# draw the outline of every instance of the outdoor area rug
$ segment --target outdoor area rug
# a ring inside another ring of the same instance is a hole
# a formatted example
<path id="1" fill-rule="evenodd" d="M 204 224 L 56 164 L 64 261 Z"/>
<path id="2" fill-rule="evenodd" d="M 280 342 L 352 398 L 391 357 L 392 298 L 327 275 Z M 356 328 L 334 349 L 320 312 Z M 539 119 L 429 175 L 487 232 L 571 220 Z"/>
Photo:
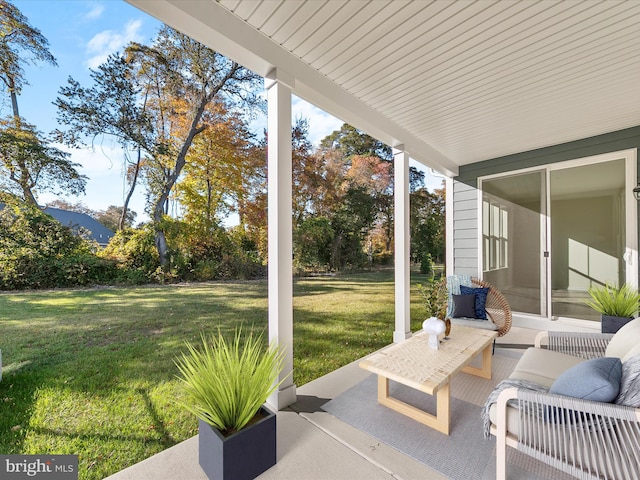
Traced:
<path id="1" fill-rule="evenodd" d="M 485 398 L 496 383 L 507 375 L 496 378 L 496 371 L 494 367 L 494 380 L 488 381 L 465 374 L 457 374 L 452 380 L 452 387 L 450 436 L 445 435 L 377 403 L 377 376 L 373 374 L 332 400 L 323 405 L 322 409 L 342 421 L 368 434 L 454 480 L 481 480 L 495 479 L 495 438 L 485 439 L 482 433 L 482 427 L 480 397 Z M 508 447 L 508 478 L 528 480 L 552 480 L 572 478 Z M 435 398 L 418 391 L 390 381 L 390 395 L 409 404 L 432 413 L 435 413 Z M 504 370 L 509 370 L 508 365 L 515 364 L 515 359 L 494 355 L 494 364 L 502 360 Z M 473 404 L 455 396 L 475 397 Z"/>

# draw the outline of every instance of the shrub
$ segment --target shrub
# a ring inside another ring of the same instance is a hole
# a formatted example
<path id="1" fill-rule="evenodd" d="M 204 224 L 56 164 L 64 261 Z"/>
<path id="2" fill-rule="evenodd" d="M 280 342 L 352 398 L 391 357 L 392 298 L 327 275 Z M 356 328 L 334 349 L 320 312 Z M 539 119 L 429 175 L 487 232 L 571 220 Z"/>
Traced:
<path id="1" fill-rule="evenodd" d="M 156 270 L 160 265 L 154 239 L 154 233 L 152 225 L 148 224 L 136 229 L 130 228 L 119 231 L 112 238 L 107 246 L 100 254 L 101 257 L 117 260 L 120 265 L 121 269 L 143 272 L 147 276 Z"/>
<path id="2" fill-rule="evenodd" d="M 430 253 L 427 253 L 422 256 L 420 267 L 420 273 L 423 274 L 432 275 L 434 274 L 433 265 L 433 261 Z"/>
<path id="3" fill-rule="evenodd" d="M 293 238 L 294 260 L 295 266 L 303 269 L 310 268 L 316 271 L 327 270 L 331 261 L 331 248 L 335 233 L 332 228 L 329 219 L 323 216 L 311 217 L 302 221 L 299 226 L 295 229 Z"/>
<path id="4" fill-rule="evenodd" d="M 111 282 L 115 277 L 117 270 L 115 263 L 96 257 L 93 252 L 96 246 L 80 237 L 38 208 L 8 195 L 3 195 L 0 199 L 4 205 L 0 212 L 0 289 L 11 289 L 69 287 Z"/>

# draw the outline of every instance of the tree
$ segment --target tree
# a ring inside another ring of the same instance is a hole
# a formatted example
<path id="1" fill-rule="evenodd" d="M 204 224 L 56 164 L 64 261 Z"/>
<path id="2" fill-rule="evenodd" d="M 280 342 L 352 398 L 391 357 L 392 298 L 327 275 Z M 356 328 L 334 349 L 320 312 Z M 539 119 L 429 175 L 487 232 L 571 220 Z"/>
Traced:
<path id="1" fill-rule="evenodd" d="M 84 192 L 87 179 L 77 171 L 78 164 L 74 163 L 69 160 L 70 155 L 54 147 L 49 146 L 40 133 L 32 126 L 23 122 L 17 127 L 10 121 L 0 120 L 0 170 L 2 177 L 0 184 L 4 191 L 19 194 L 25 202 L 37 205 L 35 189 L 61 194 L 65 193 L 76 195 Z"/>
<path id="2" fill-rule="evenodd" d="M 49 52 L 47 40 L 40 31 L 29 24 L 27 18 L 12 4 L 4 0 L 0 0 L 0 79 L 8 91 L 12 108 L 12 117 L 0 121 L 0 157 L 3 176 L 9 183 L 3 182 L 4 191 L 19 193 L 26 202 L 37 205 L 35 190 L 62 191 L 73 194 L 84 192 L 86 179 L 75 170 L 78 165 L 69 161 L 67 153 L 50 146 L 48 139 L 32 125 L 28 124 L 21 118 L 18 105 L 18 97 L 24 85 L 28 83 L 24 75 L 23 64 L 42 62 L 56 66 L 55 57 Z"/>
<path id="3" fill-rule="evenodd" d="M 294 225 L 300 225 L 305 219 L 308 214 L 316 209 L 314 206 L 317 200 L 318 190 L 323 181 L 322 177 L 323 169 L 318 163 L 318 158 L 313 155 L 313 146 L 309 138 L 309 125 L 308 120 L 301 118 L 297 118 L 292 129 L 292 181 L 293 209 Z"/>
<path id="4" fill-rule="evenodd" d="M 339 207 L 334 213 L 331 220 L 331 227 L 335 233 L 331 249 L 331 265 L 333 269 L 339 270 L 348 265 L 361 266 L 364 260 L 364 253 L 362 241 L 372 226 L 375 218 L 375 200 L 363 186 L 351 186 L 346 191 Z"/>
<path id="5" fill-rule="evenodd" d="M 8 90 L 11 101 L 15 128 L 19 127 L 20 119 L 17 98 L 21 91 L 23 86 L 28 83 L 24 76 L 23 66 L 30 59 L 31 63 L 42 62 L 57 66 L 55 58 L 48 49 L 48 41 L 37 28 L 32 27 L 25 16 L 12 4 L 4 0 L 0 0 L 0 78 Z"/>
<path id="6" fill-rule="evenodd" d="M 138 183 L 144 154 L 152 156 L 162 147 L 158 144 L 158 134 L 154 129 L 147 111 L 148 90 L 138 84 L 135 70 L 131 61 L 119 54 L 108 56 L 106 61 L 90 74 L 94 85 L 88 88 L 80 85 L 77 81 L 70 77 L 67 86 L 60 88 L 58 97 L 54 103 L 58 108 L 58 122 L 67 127 L 66 131 L 58 131 L 58 138 L 69 146 L 83 146 L 87 144 L 85 139 L 90 138 L 92 144 L 98 136 L 110 136 L 116 139 L 123 149 L 123 172 L 129 186 L 115 231 L 126 227 L 128 206 Z M 133 160 L 128 152 L 133 151 Z"/>
<path id="7" fill-rule="evenodd" d="M 80 202 L 72 203 L 68 202 L 64 200 L 57 199 L 48 203 L 46 206 L 52 208 L 56 208 L 69 211 L 74 212 L 85 214 L 95 218 L 97 212 L 91 209 Z"/>
<path id="8" fill-rule="evenodd" d="M 432 193 L 424 188 L 413 193 L 410 198 L 411 249 L 411 255 L 414 261 L 421 262 L 429 254 L 435 261 L 442 262 L 445 254 L 445 188 L 437 189 Z"/>
<path id="9" fill-rule="evenodd" d="M 321 216 L 312 216 L 303 220 L 295 229 L 293 246 L 295 263 L 303 267 L 310 266 L 318 270 L 331 265 L 331 258 L 332 246 L 335 234 L 331 226 L 331 222 L 327 217 Z"/>
<path id="10" fill-rule="evenodd" d="M 237 211 L 239 219 L 239 227 L 254 245 L 262 258 L 266 259 L 268 255 L 267 212 L 267 145 L 266 134 L 261 141 L 250 146 L 245 159 L 245 168 L 249 173 L 243 177 L 237 199 Z"/>
<path id="11" fill-rule="evenodd" d="M 175 30 L 165 26 L 160 31 L 152 47 L 133 44 L 126 50 L 136 63 L 139 77 L 144 79 L 149 88 L 149 107 L 152 112 L 155 130 L 158 134 L 158 150 L 147 166 L 147 180 L 150 187 L 152 216 L 155 228 L 155 240 L 161 264 L 166 267 L 169 261 L 167 240 L 163 227 L 163 219 L 171 193 L 187 162 L 187 155 L 195 138 L 205 131 L 211 120 L 207 110 L 215 98 L 231 105 L 238 102 L 249 107 L 258 104 L 259 100 L 255 92 L 261 78 L 243 67 Z"/>
<path id="12" fill-rule="evenodd" d="M 194 141 L 188 154 L 183 176 L 179 181 L 176 188 L 178 201 L 183 208 L 185 220 L 206 228 L 219 223 L 231 212 L 237 211 L 238 203 L 244 192 L 244 179 L 255 175 L 251 156 L 253 152 L 254 136 L 249 130 L 243 118 L 235 112 L 229 111 L 223 103 L 214 101 L 208 109 L 210 117 L 210 124 Z"/>
<path id="13" fill-rule="evenodd" d="M 345 254 L 351 258 L 357 258 L 356 249 L 362 250 L 365 243 L 371 262 L 375 253 L 389 254 L 393 237 L 393 166 L 391 162 L 391 149 L 382 143 L 346 124 L 339 130 L 322 139 L 320 151 L 325 163 L 323 170 L 315 169 L 323 172 L 322 180 L 330 180 L 325 183 L 327 190 L 321 194 L 315 194 L 314 198 L 337 205 L 344 205 L 347 193 L 355 193 L 364 200 L 364 194 L 370 197 L 361 204 L 353 203 L 360 211 L 352 213 L 362 218 L 373 216 L 373 221 L 362 224 L 361 230 L 347 235 L 351 240 L 345 244 L 344 239 L 346 234 L 338 234 L 348 225 L 356 225 L 360 222 L 342 222 L 341 226 L 335 225 L 336 241 L 355 249 L 347 255 L 343 247 L 338 248 L 334 245 L 332 262 L 338 266 L 345 263 L 336 256 Z M 327 215 L 335 222 L 339 218 L 344 220 L 347 212 L 340 207 L 328 207 L 333 212 Z M 365 216 L 363 208 L 372 208 Z"/>
<path id="14" fill-rule="evenodd" d="M 339 149 L 348 159 L 354 155 L 369 156 L 376 156 L 384 160 L 390 161 L 392 158 L 392 152 L 390 147 L 383 143 L 347 124 L 343 124 L 340 130 L 336 130 L 322 140 L 320 144 L 321 148 L 328 149 Z"/>
<path id="15" fill-rule="evenodd" d="M 122 228 L 128 228 L 132 227 L 137 215 L 134 211 L 121 207 L 110 205 L 106 210 L 93 213 L 92 217 L 106 227 L 114 231 L 122 230 Z M 121 221 L 124 217 L 124 223 Z"/>

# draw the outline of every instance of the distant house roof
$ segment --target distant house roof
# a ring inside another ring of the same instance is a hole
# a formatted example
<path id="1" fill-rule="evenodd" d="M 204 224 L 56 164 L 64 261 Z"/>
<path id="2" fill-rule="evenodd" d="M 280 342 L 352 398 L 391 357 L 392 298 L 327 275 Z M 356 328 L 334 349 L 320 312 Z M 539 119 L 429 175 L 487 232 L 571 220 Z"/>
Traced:
<path id="1" fill-rule="evenodd" d="M 42 210 L 51 216 L 63 225 L 68 227 L 75 231 L 82 227 L 89 232 L 89 237 L 97 242 L 100 246 L 106 246 L 111 238 L 114 236 L 114 232 L 86 214 L 51 207 L 47 207 Z"/>

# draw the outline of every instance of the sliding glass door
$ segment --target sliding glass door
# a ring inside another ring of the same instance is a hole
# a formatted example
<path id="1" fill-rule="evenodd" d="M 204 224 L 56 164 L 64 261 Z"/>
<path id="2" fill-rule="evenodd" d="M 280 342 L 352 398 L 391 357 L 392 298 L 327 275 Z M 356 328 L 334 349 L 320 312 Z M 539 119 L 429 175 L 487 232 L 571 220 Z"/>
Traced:
<path id="1" fill-rule="evenodd" d="M 588 289 L 593 285 L 613 284 L 620 285 L 626 282 L 626 263 L 624 259 L 626 244 L 625 203 L 625 159 L 617 159 L 611 161 L 570 168 L 551 170 L 550 175 L 551 265 L 551 316 L 596 320 L 601 316 L 583 303 L 588 297 Z"/>
<path id="2" fill-rule="evenodd" d="M 503 292 L 513 311 L 550 318 L 567 318 L 599 320 L 599 315 L 584 304 L 588 290 L 593 285 L 629 283 L 637 287 L 637 205 L 631 193 L 635 176 L 635 153 L 621 152 L 624 154 L 554 164 L 545 168 L 485 179 L 481 181 L 482 199 L 482 276 Z"/>
<path id="3" fill-rule="evenodd" d="M 541 258 L 541 252 L 545 251 L 546 237 L 546 174 L 544 170 L 502 177 L 484 181 L 482 185 L 483 195 L 482 215 L 483 221 L 482 237 L 483 247 L 483 278 L 494 285 L 503 292 L 513 310 L 531 314 L 542 315 L 546 308 L 545 299 L 542 294 L 546 277 L 545 265 Z"/>

